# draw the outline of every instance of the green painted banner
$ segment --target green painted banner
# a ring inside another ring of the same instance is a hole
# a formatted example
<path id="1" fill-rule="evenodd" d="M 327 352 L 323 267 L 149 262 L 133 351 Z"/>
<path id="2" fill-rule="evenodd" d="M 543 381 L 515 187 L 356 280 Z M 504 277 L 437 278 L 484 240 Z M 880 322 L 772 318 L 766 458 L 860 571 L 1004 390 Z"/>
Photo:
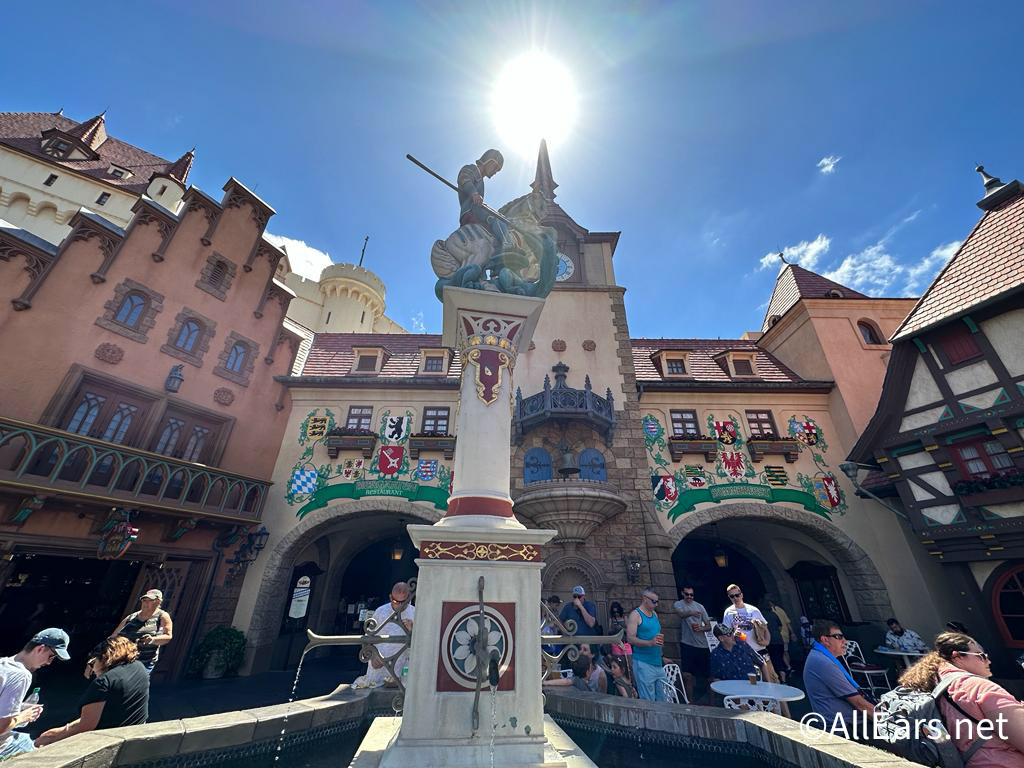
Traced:
<path id="1" fill-rule="evenodd" d="M 448 502 L 448 489 L 436 486 L 428 486 L 406 481 L 388 480 L 361 480 L 354 483 L 340 483 L 323 487 L 312 494 L 308 502 L 297 511 L 297 517 L 301 519 L 309 512 L 325 507 L 332 501 L 340 499 L 355 499 L 371 496 L 401 497 L 413 501 L 427 501 L 440 510 L 447 510 Z"/>
<path id="2" fill-rule="evenodd" d="M 768 486 L 745 483 L 736 483 L 728 484 L 722 483 L 702 489 L 688 490 L 680 493 L 676 504 L 668 513 L 669 519 L 673 521 L 678 517 L 695 509 L 698 503 L 718 503 L 724 500 L 741 498 L 756 499 L 769 503 L 784 502 L 799 504 L 807 510 L 831 520 L 831 511 L 819 504 L 815 496 L 806 492 L 787 488 L 775 488 Z"/>

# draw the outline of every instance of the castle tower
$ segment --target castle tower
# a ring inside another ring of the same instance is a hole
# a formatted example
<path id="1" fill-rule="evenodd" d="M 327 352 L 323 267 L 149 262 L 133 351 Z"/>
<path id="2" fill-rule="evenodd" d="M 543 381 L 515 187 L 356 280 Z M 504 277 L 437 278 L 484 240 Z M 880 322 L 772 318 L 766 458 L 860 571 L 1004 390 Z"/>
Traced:
<path id="1" fill-rule="evenodd" d="M 351 333 L 372 333 L 377 322 L 384 316 L 385 308 L 386 287 L 381 279 L 371 271 L 363 267 L 350 264 L 334 264 L 325 268 L 320 275 L 319 288 L 322 298 L 322 307 L 316 330 L 320 332 Z"/>

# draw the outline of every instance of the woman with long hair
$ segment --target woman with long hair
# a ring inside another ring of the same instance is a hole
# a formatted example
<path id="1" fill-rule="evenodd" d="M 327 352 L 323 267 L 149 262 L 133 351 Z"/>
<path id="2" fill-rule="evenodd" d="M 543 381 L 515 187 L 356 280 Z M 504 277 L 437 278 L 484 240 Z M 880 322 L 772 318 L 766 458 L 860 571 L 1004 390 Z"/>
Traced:
<path id="1" fill-rule="evenodd" d="M 35 745 L 41 747 L 83 732 L 145 723 L 148 718 L 149 674 L 143 663 L 138 660 L 139 652 L 136 643 L 122 635 L 104 640 L 93 651 L 87 665 L 87 677 L 95 675 L 80 703 L 80 717 L 64 726 L 46 731 L 36 740 Z"/>
<path id="2" fill-rule="evenodd" d="M 995 735 L 981 746 L 969 761 L 969 768 L 1024 768 L 1024 706 L 1003 688 L 991 681 L 991 662 L 988 655 L 974 639 L 962 632 L 943 632 L 936 637 L 935 648 L 903 673 L 899 679 L 901 685 L 930 694 L 945 676 L 962 672 L 968 673 L 951 682 L 939 704 L 944 723 L 962 754 L 977 737 L 976 720 L 989 720 L 995 725 Z"/>
<path id="3" fill-rule="evenodd" d="M 618 655 L 614 655 L 610 657 L 609 666 L 611 673 L 608 688 L 608 692 L 626 698 L 638 698 L 630 676 L 628 660 L 624 656 Z"/>

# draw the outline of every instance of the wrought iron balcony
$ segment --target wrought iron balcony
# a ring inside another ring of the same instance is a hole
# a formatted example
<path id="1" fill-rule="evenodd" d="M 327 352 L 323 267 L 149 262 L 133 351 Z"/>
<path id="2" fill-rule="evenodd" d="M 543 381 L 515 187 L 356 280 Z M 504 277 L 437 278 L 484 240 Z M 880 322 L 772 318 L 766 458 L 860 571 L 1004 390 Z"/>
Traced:
<path id="1" fill-rule="evenodd" d="M 555 376 L 555 385 L 551 386 L 550 377 L 545 376 L 543 391 L 526 398 L 522 397 L 521 391 L 517 388 L 513 420 L 513 430 L 517 442 L 521 442 L 524 435 L 532 429 L 549 421 L 580 421 L 588 423 L 597 431 L 603 435 L 606 442 L 610 444 L 614 432 L 615 420 L 614 402 L 611 390 L 607 388 L 605 398 L 593 393 L 589 375 L 585 379 L 585 386 L 583 390 L 567 387 L 566 376 L 570 368 L 563 363 L 558 363 L 551 369 Z"/>
<path id="2" fill-rule="evenodd" d="M 35 496 L 56 496 L 200 518 L 214 518 L 232 522 L 247 523 L 258 521 L 271 483 L 210 467 L 51 428 L 0 417 L 0 487 L 29 493 Z"/>

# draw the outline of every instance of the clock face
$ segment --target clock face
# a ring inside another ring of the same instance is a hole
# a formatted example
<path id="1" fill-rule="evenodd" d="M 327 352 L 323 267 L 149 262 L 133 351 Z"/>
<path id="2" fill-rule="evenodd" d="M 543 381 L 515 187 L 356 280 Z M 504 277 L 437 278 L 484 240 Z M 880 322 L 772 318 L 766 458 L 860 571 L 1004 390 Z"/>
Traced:
<path id="1" fill-rule="evenodd" d="M 562 282 L 570 278 L 574 274 L 575 266 L 572 260 L 565 253 L 558 252 L 558 263 L 556 277 L 556 281 Z"/>

